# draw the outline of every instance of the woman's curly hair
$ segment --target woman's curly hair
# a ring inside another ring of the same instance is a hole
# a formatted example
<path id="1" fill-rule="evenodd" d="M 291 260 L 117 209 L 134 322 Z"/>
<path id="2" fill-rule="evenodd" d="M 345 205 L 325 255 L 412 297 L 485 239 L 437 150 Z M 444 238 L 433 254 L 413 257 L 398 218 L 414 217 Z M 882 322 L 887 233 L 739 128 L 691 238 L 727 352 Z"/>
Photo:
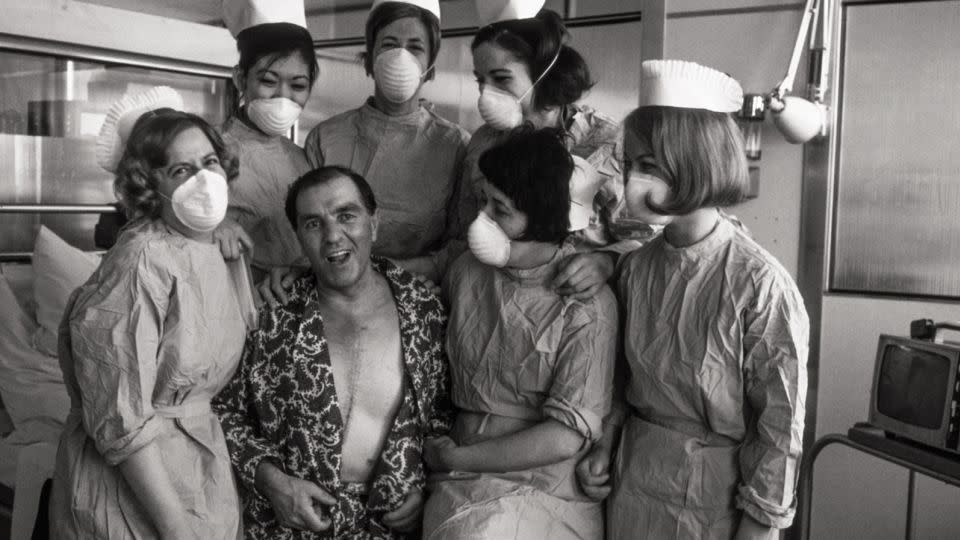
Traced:
<path id="1" fill-rule="evenodd" d="M 219 159 L 228 181 L 235 179 L 239 172 L 239 158 L 229 150 L 218 132 L 203 119 L 195 114 L 164 108 L 146 113 L 140 117 L 134 125 L 128 138 L 118 166 L 114 183 L 114 190 L 129 219 L 144 217 L 154 219 L 160 216 L 163 201 L 158 193 L 158 179 L 156 170 L 168 164 L 168 148 L 179 134 L 192 127 L 200 129 L 210 142 Z"/>

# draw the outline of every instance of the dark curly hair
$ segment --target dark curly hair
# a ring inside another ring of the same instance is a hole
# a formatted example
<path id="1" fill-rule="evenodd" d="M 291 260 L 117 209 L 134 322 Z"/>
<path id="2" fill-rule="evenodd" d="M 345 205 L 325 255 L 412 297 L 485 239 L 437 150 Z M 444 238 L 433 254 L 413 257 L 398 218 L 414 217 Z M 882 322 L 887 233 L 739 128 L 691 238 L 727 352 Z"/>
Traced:
<path id="1" fill-rule="evenodd" d="M 158 193 L 158 180 L 156 170 L 168 164 L 167 150 L 177 136 L 184 131 L 192 127 L 200 129 L 211 143 L 227 176 L 228 182 L 237 177 L 239 170 L 239 160 L 227 147 L 218 132 L 199 116 L 167 108 L 162 108 L 143 114 L 134 125 L 128 138 L 118 166 L 114 183 L 114 191 L 129 218 L 159 218 L 162 206 L 162 200 Z"/>
<path id="2" fill-rule="evenodd" d="M 367 74 L 373 76 L 374 51 L 377 35 L 380 30 L 399 19 L 411 17 L 420 20 L 426 29 L 429 42 L 428 59 L 431 66 L 435 63 L 441 46 L 440 22 L 434 14 L 422 8 L 401 2 L 385 2 L 370 13 L 365 26 L 365 51 L 359 54 Z M 435 70 L 431 69 L 424 80 L 430 80 L 434 78 Z"/>
<path id="3" fill-rule="evenodd" d="M 570 195 L 569 183 L 574 170 L 574 162 L 563 141 L 561 131 L 554 128 L 535 129 L 526 124 L 514 130 L 502 143 L 489 149 L 480 156 L 478 165 L 487 180 L 512 200 L 515 207 L 527 215 L 528 223 L 523 239 L 543 242 L 560 243 L 567 237 L 569 227 Z"/>
<path id="4" fill-rule="evenodd" d="M 471 46 L 472 50 L 489 41 L 508 51 L 527 66 L 532 80 L 536 81 L 547 69 L 556 56 L 556 63 L 533 90 L 533 106 L 538 110 L 560 107 L 575 103 L 595 84 L 585 60 L 576 50 L 566 44 L 569 36 L 560 14 L 544 8 L 535 18 L 496 22 L 481 28 L 473 39 Z"/>

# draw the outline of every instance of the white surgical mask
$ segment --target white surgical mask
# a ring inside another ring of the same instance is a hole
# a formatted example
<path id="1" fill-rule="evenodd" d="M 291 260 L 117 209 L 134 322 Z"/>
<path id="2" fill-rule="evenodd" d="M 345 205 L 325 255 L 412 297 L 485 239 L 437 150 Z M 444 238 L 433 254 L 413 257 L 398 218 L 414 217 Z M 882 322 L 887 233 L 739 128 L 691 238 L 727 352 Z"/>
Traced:
<path id="1" fill-rule="evenodd" d="M 481 116 L 486 123 L 497 130 L 503 131 L 512 129 L 520 125 L 523 121 L 522 102 L 526 97 L 553 67 L 557 61 L 559 54 L 559 49 L 551 62 L 544 71 L 522 95 L 518 97 L 491 85 L 485 85 L 478 100 L 478 108 Z"/>
<path id="2" fill-rule="evenodd" d="M 227 180 L 219 173 L 205 169 L 201 169 L 175 189 L 170 199 L 174 214 L 185 226 L 197 232 L 208 232 L 214 230 L 224 219 L 228 205 L 228 189 Z"/>
<path id="3" fill-rule="evenodd" d="M 467 237 L 469 249 L 479 261 L 485 264 L 499 268 L 504 267 L 509 259 L 511 248 L 510 240 L 506 234 L 494 220 L 482 210 L 468 228 Z"/>
<path id="4" fill-rule="evenodd" d="M 512 95 L 491 85 L 485 85 L 478 101 L 478 108 L 481 116 L 486 123 L 495 129 L 502 131 L 513 129 L 522 123 L 523 117 L 521 101 L 530 90 L 526 92 L 519 98 Z"/>
<path id="5" fill-rule="evenodd" d="M 276 136 L 287 134 L 298 118 L 302 111 L 302 107 L 291 99 L 284 97 L 263 99 L 256 99 L 248 103 L 246 107 L 247 114 L 251 121 L 265 133 Z"/>
<path id="6" fill-rule="evenodd" d="M 393 103 L 405 103 L 415 95 L 421 84 L 424 74 L 419 62 L 413 54 L 404 48 L 395 48 L 382 52 L 377 56 L 373 66 L 374 78 L 380 91 L 387 100 Z"/>

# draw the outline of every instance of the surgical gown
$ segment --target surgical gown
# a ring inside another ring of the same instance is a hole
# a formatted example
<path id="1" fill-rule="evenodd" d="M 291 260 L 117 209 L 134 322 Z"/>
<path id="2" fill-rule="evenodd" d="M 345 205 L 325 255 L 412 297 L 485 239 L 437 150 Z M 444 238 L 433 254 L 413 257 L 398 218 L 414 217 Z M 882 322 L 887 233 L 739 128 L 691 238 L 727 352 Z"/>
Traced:
<path id="1" fill-rule="evenodd" d="M 571 154 L 587 160 L 604 179 L 594 200 L 593 215 L 587 228 L 571 234 L 571 240 L 578 247 L 578 251 L 586 251 L 600 248 L 618 253 L 625 253 L 636 248 L 659 232 L 660 228 L 651 226 L 629 217 L 626 210 L 622 169 L 623 141 L 621 126 L 611 118 L 585 105 L 572 105 L 564 108 L 562 121 L 565 128 L 567 147 Z M 479 159 L 485 151 L 505 141 L 510 131 L 499 131 L 485 124 L 476 131 L 470 141 L 464 165 L 464 176 L 461 181 L 466 194 L 458 200 L 460 218 L 468 223 L 476 217 L 479 207 L 480 194 L 485 177 L 479 168 Z"/>
<path id="2" fill-rule="evenodd" d="M 610 288 L 604 287 L 592 299 L 582 302 L 558 296 L 550 286 L 562 259 L 574 251 L 567 245 L 546 264 L 530 269 L 497 269 L 480 263 L 470 252 L 461 256 L 451 268 L 446 285 L 452 303 L 447 339 L 454 405 L 463 410 L 535 422 L 550 418 L 579 433 L 587 445 L 602 436 L 602 421 L 610 411 L 618 319 L 616 303 Z M 424 509 L 424 539 L 503 539 L 526 540 L 601 539 L 603 534 L 602 506 L 586 497 L 579 489 L 574 470 L 580 454 L 567 460 L 523 471 L 478 474 L 462 473 L 434 478 L 433 491 Z"/>
<path id="3" fill-rule="evenodd" d="M 267 269 L 278 266 L 288 266 L 301 258 L 300 246 L 294 230 L 285 214 L 285 203 L 289 186 L 298 178 L 310 170 L 304 151 L 287 137 L 267 135 L 249 126 L 234 116 L 223 127 L 223 139 L 240 160 L 239 176 L 230 183 L 230 217 L 236 220 L 251 237 L 254 243 L 253 265 L 261 269 Z"/>
<path id="4" fill-rule="evenodd" d="M 150 443 L 156 446 L 197 538 L 236 539 L 240 530 L 240 508 L 225 439 L 218 418 L 211 412 L 210 399 L 228 382 L 240 360 L 247 328 L 241 308 L 251 317 L 255 314 L 249 289 L 234 285 L 248 276 L 242 261 L 226 263 L 216 245 L 189 240 L 157 220 L 131 224 L 104 258 L 95 274 L 73 294 L 60 329 L 60 361 L 72 406 L 60 441 L 49 508 L 52 539 L 157 539 L 153 523 L 118 466 Z"/>
<path id="5" fill-rule="evenodd" d="M 377 255 L 400 259 L 429 256 L 438 275 L 442 275 L 449 264 L 464 248 L 463 244 L 448 245 L 449 240 L 462 237 L 469 222 L 457 221 L 454 200 L 461 195 L 458 186 L 469 136 L 465 130 L 437 115 L 424 99 L 416 111 L 403 116 L 390 116 L 376 109 L 371 97 L 364 105 L 321 122 L 309 134 L 304 147 L 311 166 L 336 165 L 348 167 L 362 175 L 371 185 L 377 201 L 380 223 L 373 249 Z"/>
<path id="6" fill-rule="evenodd" d="M 614 488 L 608 507 L 608 538 L 693 539 L 730 539 L 736 532 L 743 510 L 759 522 L 779 529 L 791 525 L 795 509 L 795 487 L 801 451 L 807 383 L 808 320 L 800 294 L 784 267 L 727 219 L 719 219 L 715 230 L 703 240 L 686 248 L 673 248 L 662 236 L 624 258 L 618 289 L 625 309 L 625 353 L 630 372 L 625 396 L 632 411 L 625 424 L 614 468 Z"/>

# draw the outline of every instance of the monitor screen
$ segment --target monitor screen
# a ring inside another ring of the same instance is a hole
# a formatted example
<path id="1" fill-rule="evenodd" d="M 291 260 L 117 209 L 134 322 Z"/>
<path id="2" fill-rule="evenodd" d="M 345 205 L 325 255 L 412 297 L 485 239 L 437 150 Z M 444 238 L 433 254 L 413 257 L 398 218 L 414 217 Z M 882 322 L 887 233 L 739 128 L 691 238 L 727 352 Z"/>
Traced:
<path id="1" fill-rule="evenodd" d="M 877 409 L 880 413 L 905 423 L 929 429 L 937 429 L 941 427 L 949 383 L 950 360 L 946 357 L 938 354 L 889 343 L 884 350 L 877 392 Z"/>

